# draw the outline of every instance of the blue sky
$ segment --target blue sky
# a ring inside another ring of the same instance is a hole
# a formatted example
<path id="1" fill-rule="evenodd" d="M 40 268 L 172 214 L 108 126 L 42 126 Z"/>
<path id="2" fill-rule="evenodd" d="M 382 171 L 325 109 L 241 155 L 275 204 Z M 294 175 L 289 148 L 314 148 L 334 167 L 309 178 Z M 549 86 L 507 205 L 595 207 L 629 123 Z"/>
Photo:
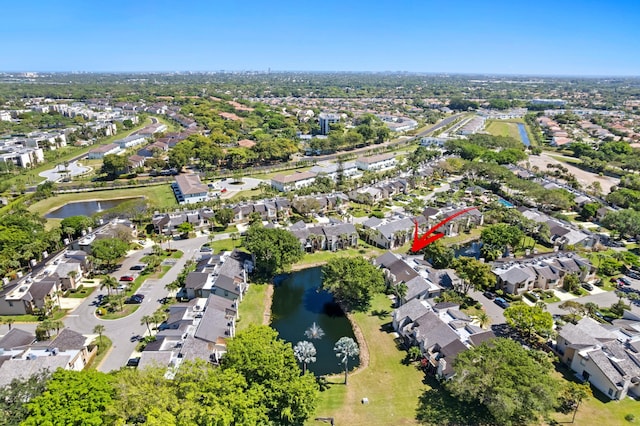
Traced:
<path id="1" fill-rule="evenodd" d="M 474 1 L 393 1 L 327 0 L 323 1 L 235 0 L 171 0 L 82 0 L 22 0 L 3 3 L 0 22 L 0 71 L 211 71 L 222 70 L 335 71 L 387 71 L 567 75 L 640 75 L 640 0 Z"/>

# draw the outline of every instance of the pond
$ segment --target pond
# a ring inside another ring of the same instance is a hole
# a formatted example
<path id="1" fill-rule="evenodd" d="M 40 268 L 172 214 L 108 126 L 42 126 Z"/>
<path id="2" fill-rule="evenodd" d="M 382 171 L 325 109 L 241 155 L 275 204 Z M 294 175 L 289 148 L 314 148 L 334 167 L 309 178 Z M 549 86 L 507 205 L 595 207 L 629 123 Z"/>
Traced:
<path id="1" fill-rule="evenodd" d="M 318 290 L 322 281 L 321 268 L 316 267 L 285 275 L 276 277 L 273 297 L 271 326 L 278 331 L 281 338 L 295 346 L 297 342 L 307 340 L 313 343 L 317 351 L 316 362 L 308 365 L 308 369 L 316 375 L 321 375 L 341 373 L 343 368 L 333 349 L 336 342 L 342 337 L 350 337 L 356 341 L 350 322 L 328 292 Z M 311 327 L 314 322 L 324 331 L 324 336 L 319 339 L 310 339 L 305 336 L 305 331 Z M 349 360 L 349 369 L 360 364 L 358 357 Z"/>
<path id="2" fill-rule="evenodd" d="M 530 140 L 526 131 L 525 125 L 522 123 L 517 123 L 517 124 L 521 139 L 524 145 L 528 147 L 530 146 Z"/>
<path id="3" fill-rule="evenodd" d="M 138 196 L 133 198 L 113 199 L 109 200 L 89 201 L 85 201 L 69 203 L 46 214 L 45 218 L 63 219 L 68 217 L 77 215 L 90 216 L 97 212 L 99 212 L 113 208 L 124 202 L 139 198 Z"/>
<path id="4" fill-rule="evenodd" d="M 473 241 L 460 246 L 454 250 L 455 256 L 456 258 L 461 256 L 468 257 L 472 257 L 478 259 L 480 258 L 480 250 L 482 246 L 482 242 L 478 241 Z"/>

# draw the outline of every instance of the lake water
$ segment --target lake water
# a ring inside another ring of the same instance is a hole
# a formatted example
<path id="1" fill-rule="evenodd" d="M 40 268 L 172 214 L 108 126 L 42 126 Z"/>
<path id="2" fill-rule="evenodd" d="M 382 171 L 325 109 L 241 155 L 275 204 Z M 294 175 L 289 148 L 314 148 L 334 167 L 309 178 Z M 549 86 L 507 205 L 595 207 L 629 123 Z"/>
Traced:
<path id="1" fill-rule="evenodd" d="M 90 216 L 95 213 L 113 208 L 124 202 L 132 200 L 138 197 L 132 198 L 118 199 L 94 201 L 86 201 L 70 203 L 63 206 L 46 214 L 44 218 L 50 218 L 63 219 L 68 217 L 77 215 Z"/>
<path id="2" fill-rule="evenodd" d="M 528 147 L 530 146 L 530 141 L 524 124 L 522 123 L 517 123 L 517 124 L 521 139 L 524 145 Z"/>
<path id="3" fill-rule="evenodd" d="M 289 342 L 294 346 L 298 341 L 307 340 L 313 343 L 317 351 L 316 362 L 310 364 L 306 367 L 316 375 L 340 373 L 344 371 L 342 366 L 333 349 L 336 342 L 342 337 L 349 337 L 356 340 L 350 323 L 329 292 L 318 290 L 322 280 L 321 267 L 304 270 L 283 276 L 276 277 L 273 297 L 271 326 L 279 332 L 281 338 Z M 325 332 L 324 336 L 320 339 L 310 339 L 305 336 L 305 332 L 314 322 Z M 349 359 L 349 369 L 359 365 L 359 358 Z"/>

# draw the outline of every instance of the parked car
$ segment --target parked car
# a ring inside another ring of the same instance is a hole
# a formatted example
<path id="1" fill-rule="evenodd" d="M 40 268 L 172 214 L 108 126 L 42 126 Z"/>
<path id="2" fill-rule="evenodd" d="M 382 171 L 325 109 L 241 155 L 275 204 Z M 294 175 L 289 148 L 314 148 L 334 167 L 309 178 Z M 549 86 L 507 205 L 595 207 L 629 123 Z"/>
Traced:
<path id="1" fill-rule="evenodd" d="M 583 288 L 589 291 L 592 291 L 594 288 L 592 284 L 586 282 L 581 284 Z"/>
<path id="2" fill-rule="evenodd" d="M 137 358 L 130 358 L 127 363 L 126 365 L 129 367 L 136 367 L 139 365 L 140 357 L 135 357 Z"/>
<path id="3" fill-rule="evenodd" d="M 490 291 L 486 291 L 482 294 L 488 299 L 493 300 L 496 296 L 495 294 Z"/>
<path id="4" fill-rule="evenodd" d="M 201 247 L 200 251 L 203 252 L 211 252 L 213 251 L 211 247 L 204 246 L 202 247 Z"/>
<path id="5" fill-rule="evenodd" d="M 147 266 L 144 264 L 135 264 L 129 269 L 132 270 L 145 270 L 143 269 Z"/>
<path id="6" fill-rule="evenodd" d="M 628 286 L 632 284 L 630 280 L 624 277 L 620 277 L 618 280 L 623 283 L 623 284 Z"/>
<path id="7" fill-rule="evenodd" d="M 122 281 L 134 281 L 134 277 L 131 275 L 123 275 L 125 276 L 121 276 L 119 280 Z"/>
<path id="8" fill-rule="evenodd" d="M 135 335 L 130 338 L 131 343 L 132 342 L 134 342 L 142 340 L 143 337 L 140 335 Z"/>
<path id="9" fill-rule="evenodd" d="M 640 274 L 636 272 L 632 271 L 629 271 L 625 273 L 625 275 L 631 278 L 636 279 L 640 279 Z"/>
<path id="10" fill-rule="evenodd" d="M 504 299 L 500 297 L 496 297 L 494 301 L 497 305 L 505 309 L 510 307 L 510 304 Z"/>

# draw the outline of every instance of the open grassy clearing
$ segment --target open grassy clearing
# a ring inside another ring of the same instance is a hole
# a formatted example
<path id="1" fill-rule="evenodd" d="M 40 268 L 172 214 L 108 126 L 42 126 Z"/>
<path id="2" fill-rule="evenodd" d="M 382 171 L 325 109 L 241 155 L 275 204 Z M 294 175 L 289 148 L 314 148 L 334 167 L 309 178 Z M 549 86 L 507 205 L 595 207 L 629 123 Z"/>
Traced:
<path id="1" fill-rule="evenodd" d="M 268 285 L 264 284 L 251 284 L 243 299 L 239 304 L 239 315 L 240 319 L 237 324 L 237 330 L 239 331 L 245 329 L 251 324 L 261 325 L 263 322 L 265 307 L 268 303 L 267 298 L 267 294 Z"/>
<path id="2" fill-rule="evenodd" d="M 318 251 L 314 253 L 305 253 L 302 259 L 298 262 L 292 265 L 292 270 L 299 270 L 323 264 L 336 257 L 364 257 L 368 258 L 380 255 L 386 251 L 365 243 L 363 240 L 358 240 L 358 248 L 352 248 L 341 250 L 337 252 L 325 251 Z"/>
<path id="3" fill-rule="evenodd" d="M 135 188 L 117 189 L 74 193 L 60 194 L 38 202 L 29 207 L 30 211 L 38 214 L 43 215 L 62 206 L 73 202 L 95 200 L 102 200 L 144 197 L 154 206 L 158 208 L 171 208 L 177 206 L 176 199 L 169 184 Z"/>
<path id="4" fill-rule="evenodd" d="M 495 136 L 508 136 L 518 140 L 522 140 L 521 139 L 517 124 L 515 122 L 500 120 L 487 120 L 486 131 Z"/>
<path id="5" fill-rule="evenodd" d="M 415 419 L 419 396 L 430 387 L 423 384 L 424 374 L 413 365 L 404 365 L 402 361 L 407 353 L 397 348 L 393 334 L 389 332 L 391 325 L 391 301 L 385 295 L 379 294 L 373 299 L 371 311 L 364 313 L 357 313 L 353 315 L 366 341 L 370 357 L 369 366 L 349 376 L 349 386 L 343 386 L 343 375 L 337 375 L 329 378 L 330 388 L 320 394 L 319 404 L 315 414 L 307 424 L 315 425 L 320 424 L 312 419 L 316 417 L 333 417 L 337 425 L 413 425 L 418 424 Z M 361 400 L 365 397 L 369 399 L 369 404 L 362 404 Z"/>

